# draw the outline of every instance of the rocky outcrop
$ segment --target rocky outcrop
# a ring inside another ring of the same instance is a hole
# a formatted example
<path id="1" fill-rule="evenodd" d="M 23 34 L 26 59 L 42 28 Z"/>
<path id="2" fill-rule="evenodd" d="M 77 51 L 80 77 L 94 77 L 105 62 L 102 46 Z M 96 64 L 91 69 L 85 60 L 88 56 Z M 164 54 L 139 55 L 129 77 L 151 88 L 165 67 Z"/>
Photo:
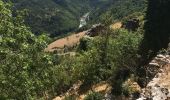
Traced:
<path id="1" fill-rule="evenodd" d="M 129 30 L 129 31 L 133 31 L 138 30 L 136 29 L 140 26 L 139 23 L 139 19 L 131 19 L 126 22 L 122 24 L 124 25 L 122 27 Z"/>
<path id="2" fill-rule="evenodd" d="M 98 36 L 102 29 L 103 31 L 104 27 L 102 24 L 96 24 L 94 25 L 88 30 L 87 29 L 86 35 L 90 36 L 91 37 Z"/>
<path id="3" fill-rule="evenodd" d="M 52 100 L 65 100 L 65 97 L 68 97 L 73 95 L 77 96 L 78 95 L 78 91 L 81 85 L 82 85 L 82 81 L 78 81 L 77 83 L 73 84 L 73 86 L 65 93 L 59 96 L 58 96 Z"/>
<path id="4" fill-rule="evenodd" d="M 170 55 L 166 54 L 160 54 L 158 55 L 151 61 L 147 67 L 147 73 L 148 71 L 147 75 L 149 75 L 145 78 L 148 78 L 148 82 L 149 81 L 146 87 L 146 88 L 143 89 L 141 95 L 139 99 L 136 100 L 170 100 Z"/>
<path id="5" fill-rule="evenodd" d="M 150 80 L 154 78 L 156 74 L 161 73 L 159 72 L 163 69 L 161 68 L 164 68 L 164 66 L 170 63 L 170 56 L 168 55 L 164 55 L 160 54 L 156 56 L 149 64 L 146 68 L 147 72 L 147 76 L 148 80 Z"/>

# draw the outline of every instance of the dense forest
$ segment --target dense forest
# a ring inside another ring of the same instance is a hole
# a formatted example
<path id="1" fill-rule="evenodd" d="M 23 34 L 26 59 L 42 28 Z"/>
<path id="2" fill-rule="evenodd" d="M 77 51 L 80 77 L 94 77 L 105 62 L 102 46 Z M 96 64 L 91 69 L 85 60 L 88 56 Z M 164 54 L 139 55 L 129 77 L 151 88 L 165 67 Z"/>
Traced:
<path id="1" fill-rule="evenodd" d="M 41 0 L 0 0 L 0 99 L 5 100 L 13 99 L 20 100 L 50 100 L 58 96 L 64 95 L 64 100 L 101 100 L 106 99 L 106 94 L 109 94 L 108 100 L 130 100 L 139 98 L 141 92 L 139 88 L 144 88 L 148 82 L 147 70 L 146 65 L 160 52 L 168 52 L 166 49 L 168 46 L 170 34 L 170 17 L 169 10 L 170 12 L 169 1 L 155 0 L 95 0 Z M 70 49 L 64 46 L 64 54 L 57 51 L 51 52 L 45 51 L 45 48 L 53 41 L 54 37 L 50 37 L 76 30 L 79 23 L 79 17 L 91 10 L 90 21 L 90 25 L 101 23 L 102 27 L 100 27 L 99 31 L 95 31 L 97 35 L 93 36 L 86 35 L 81 39 L 79 44 Z M 94 85 L 103 81 L 108 83 L 111 87 L 109 93 L 97 92 L 89 88 Z M 75 84 L 78 85 L 79 81 L 81 85 L 79 89 L 74 93 L 67 94 L 68 90 L 74 90 Z M 120 28 L 113 29 L 109 26 L 116 22 L 123 23 Z M 83 99 L 77 99 L 82 93 L 85 93 Z M 68 55 L 69 52 L 74 52 L 76 55 Z M 137 88 L 133 88 L 135 82 Z"/>
<path id="2" fill-rule="evenodd" d="M 34 33 L 39 34 L 43 32 L 51 34 L 55 36 L 58 34 L 60 34 L 72 31 L 78 28 L 79 24 L 79 18 L 84 14 L 90 11 L 94 8 L 101 4 L 107 2 L 107 0 L 106 1 L 98 0 L 92 1 L 92 2 L 88 0 L 42 0 L 44 1 L 40 0 L 8 0 L 6 1 L 11 1 L 15 10 L 20 10 L 27 9 L 27 12 L 28 14 L 25 19 L 27 25 L 29 25 Z M 83 2 L 83 6 L 82 4 Z"/>
<path id="3" fill-rule="evenodd" d="M 108 12 L 104 12 L 106 11 L 110 12 L 114 15 L 114 19 L 123 18 L 121 17 L 126 16 L 130 13 L 143 10 L 145 6 L 144 0 L 135 1 L 135 0 L 85 0 L 36 0 L 3 0 L 6 1 L 12 1 L 14 10 L 20 10 L 27 9 L 27 13 L 25 19 L 25 24 L 28 25 L 35 34 L 46 33 L 51 34 L 52 37 L 61 35 L 62 34 L 68 33 L 68 32 L 77 30 L 79 25 L 79 20 L 85 13 L 90 12 L 91 12 L 90 16 L 91 18 L 89 22 L 90 25 L 99 22 L 100 18 L 99 16 L 103 16 Z"/>

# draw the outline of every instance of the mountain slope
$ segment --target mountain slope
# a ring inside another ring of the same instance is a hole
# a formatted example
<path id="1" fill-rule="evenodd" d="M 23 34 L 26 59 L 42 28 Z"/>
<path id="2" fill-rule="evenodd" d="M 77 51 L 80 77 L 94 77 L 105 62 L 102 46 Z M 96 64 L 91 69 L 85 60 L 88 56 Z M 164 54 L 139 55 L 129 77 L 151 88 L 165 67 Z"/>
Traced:
<path id="1" fill-rule="evenodd" d="M 83 1 L 81 0 L 73 0 L 75 1 L 75 5 L 73 2 L 72 4 L 70 0 L 32 0 L 23 0 L 19 1 L 12 1 L 14 2 L 14 6 L 17 10 L 28 9 L 29 11 L 29 16 L 26 17 L 26 21 L 27 25 L 29 25 L 33 31 L 33 32 L 38 33 L 44 32 L 52 34 L 57 34 L 61 32 L 67 32 L 72 30 L 78 27 L 79 21 L 79 16 L 81 16 L 81 13 L 87 12 L 86 10 L 82 11 L 83 7 L 88 8 L 86 5 L 80 5 L 80 1 Z"/>
<path id="2" fill-rule="evenodd" d="M 113 13 L 114 18 L 113 16 L 114 19 L 120 18 L 129 14 L 130 13 L 137 11 L 141 11 L 141 9 L 143 9 L 144 4 L 143 0 L 137 0 L 139 1 L 131 0 L 4 0 L 6 1 L 10 1 L 14 3 L 14 9 L 19 10 L 28 9 L 28 16 L 26 16 L 25 20 L 27 25 L 31 27 L 31 29 L 34 33 L 39 34 L 43 32 L 50 34 L 53 37 L 65 33 L 78 29 L 80 17 L 84 15 L 85 13 L 90 12 L 91 19 L 90 20 L 91 24 L 98 23 L 99 19 L 104 15 L 109 12 Z"/>
<path id="3" fill-rule="evenodd" d="M 96 19 L 96 17 L 102 18 L 101 17 L 106 15 L 107 14 L 111 14 L 114 20 L 119 19 L 119 20 L 133 13 L 138 12 L 144 12 L 146 8 L 146 4 L 148 4 L 144 1 L 146 0 L 111 0 L 113 1 L 108 1 L 110 2 L 106 4 L 96 10 L 92 18 L 94 22 L 100 21 L 100 19 Z"/>

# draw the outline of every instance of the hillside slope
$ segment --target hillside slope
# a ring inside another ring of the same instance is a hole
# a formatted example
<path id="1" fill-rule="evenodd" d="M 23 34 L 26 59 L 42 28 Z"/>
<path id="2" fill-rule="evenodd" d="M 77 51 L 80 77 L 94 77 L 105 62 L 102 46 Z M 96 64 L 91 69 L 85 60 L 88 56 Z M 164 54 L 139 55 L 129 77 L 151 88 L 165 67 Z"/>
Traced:
<path id="1" fill-rule="evenodd" d="M 3 0 L 6 1 L 11 1 L 14 3 L 14 7 L 12 7 L 16 10 L 19 10 L 28 9 L 28 16 L 26 16 L 25 20 L 27 25 L 31 27 L 31 29 L 34 33 L 39 34 L 43 32 L 50 34 L 52 37 L 60 35 L 78 29 L 80 17 L 84 15 L 85 13 L 90 12 L 90 22 L 88 23 L 93 24 L 98 23 L 101 17 L 109 12 L 113 14 L 113 18 L 116 19 L 121 18 L 121 17 L 134 12 L 143 10 L 143 9 L 145 5 L 144 0 L 137 0 L 139 1 L 131 0 L 42 0 Z"/>
<path id="2" fill-rule="evenodd" d="M 68 36 L 57 40 L 49 44 L 47 48 L 46 47 L 45 51 L 52 52 L 58 49 L 64 49 L 66 47 L 72 47 L 77 45 L 78 43 L 79 45 L 80 40 L 85 36 L 87 35 L 88 31 L 89 30 L 81 32 L 74 34 L 72 34 Z M 116 29 L 120 29 L 122 27 L 122 23 L 121 22 L 117 22 L 110 25 L 111 30 L 112 29 L 115 30 Z"/>
<path id="3" fill-rule="evenodd" d="M 95 1 L 87 0 L 42 0 L 4 0 L 7 1 L 12 1 L 14 4 L 14 9 L 19 10 L 28 9 L 28 15 L 26 18 L 26 24 L 31 27 L 32 31 L 37 34 L 44 32 L 51 34 L 53 35 L 51 36 L 56 36 L 62 33 L 64 33 L 72 31 L 79 27 L 79 18 L 84 14 L 92 10 L 92 9 L 101 5 L 104 5 L 107 1 L 111 1 L 109 0 L 104 0 L 106 1 L 100 0 L 93 0 Z"/>

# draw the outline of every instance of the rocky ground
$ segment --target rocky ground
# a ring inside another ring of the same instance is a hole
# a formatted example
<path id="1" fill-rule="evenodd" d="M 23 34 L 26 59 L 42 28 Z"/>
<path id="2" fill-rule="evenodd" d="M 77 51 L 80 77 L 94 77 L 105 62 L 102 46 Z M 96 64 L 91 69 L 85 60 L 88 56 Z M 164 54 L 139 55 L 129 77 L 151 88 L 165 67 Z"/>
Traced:
<path id="1" fill-rule="evenodd" d="M 146 88 L 144 88 L 142 94 L 141 92 L 141 97 L 138 99 L 136 100 L 170 100 L 170 55 L 166 54 L 162 55 L 160 54 L 156 56 L 151 62 L 148 67 L 149 67 L 148 71 L 150 72 L 148 73 L 157 73 L 153 79 L 148 83 Z M 153 70 L 150 70 L 151 69 Z"/>
<path id="2" fill-rule="evenodd" d="M 111 98 L 110 95 L 112 89 L 111 85 L 107 82 L 104 81 L 97 84 L 92 85 L 88 90 L 84 91 L 81 93 L 79 93 L 81 89 L 80 87 L 82 84 L 82 82 L 80 81 L 76 83 L 75 83 L 72 88 L 69 89 L 65 94 L 58 96 L 52 100 L 63 100 L 66 98 L 64 97 L 72 96 L 72 95 L 76 96 L 76 100 L 84 100 L 84 99 L 89 93 L 93 91 L 93 92 L 97 92 L 105 94 L 105 98 L 107 98 L 107 99 L 104 100 L 112 100 L 108 98 L 110 98 Z"/>

